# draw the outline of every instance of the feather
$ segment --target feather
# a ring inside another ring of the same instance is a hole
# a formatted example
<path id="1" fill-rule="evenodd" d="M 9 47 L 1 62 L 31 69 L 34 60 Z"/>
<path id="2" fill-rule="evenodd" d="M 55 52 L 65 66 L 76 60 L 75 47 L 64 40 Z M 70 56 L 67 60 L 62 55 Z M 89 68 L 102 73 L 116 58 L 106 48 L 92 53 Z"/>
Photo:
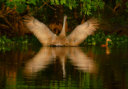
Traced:
<path id="1" fill-rule="evenodd" d="M 83 42 L 87 37 L 88 36 L 92 34 L 93 34 L 94 30 L 95 32 L 98 27 L 98 21 L 95 19 L 93 18 L 89 20 L 82 24 L 77 26 L 73 31 L 67 38 L 69 40 L 70 44 L 70 45 L 75 46 L 76 46 Z"/>
<path id="2" fill-rule="evenodd" d="M 37 38 L 43 45 L 50 45 L 51 41 L 56 38 L 56 34 L 55 34 L 52 32 L 50 30 L 45 24 L 39 21 L 33 17 L 31 16 L 25 16 L 27 17 L 23 17 L 25 18 L 24 22 L 25 24 L 28 28 Z"/>
<path id="3" fill-rule="evenodd" d="M 91 35 L 92 33 L 93 35 L 94 30 L 95 32 L 98 26 L 98 22 L 97 20 L 93 18 L 80 25 L 77 26 L 70 35 L 66 37 L 65 28 L 65 27 L 67 16 L 64 16 L 63 27 L 61 32 L 58 36 L 51 31 L 45 24 L 39 21 L 33 17 L 31 16 L 26 16 L 24 21 L 29 30 L 33 33 L 44 46 L 48 46 L 52 45 L 59 46 L 77 46 L 85 40 L 87 36 Z"/>

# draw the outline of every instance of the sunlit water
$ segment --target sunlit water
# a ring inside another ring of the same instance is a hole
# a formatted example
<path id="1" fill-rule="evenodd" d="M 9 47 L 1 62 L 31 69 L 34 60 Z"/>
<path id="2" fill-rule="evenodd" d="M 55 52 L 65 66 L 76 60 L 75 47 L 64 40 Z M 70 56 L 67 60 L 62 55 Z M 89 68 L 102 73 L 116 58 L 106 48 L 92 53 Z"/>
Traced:
<path id="1" fill-rule="evenodd" d="M 9 52 L 1 52 L 0 55 L 0 89 L 128 89 L 128 49 L 126 48 L 112 48 L 90 47 L 81 47 L 83 48 L 77 47 L 43 47 L 38 50 L 30 49 L 26 51 L 13 50 Z"/>

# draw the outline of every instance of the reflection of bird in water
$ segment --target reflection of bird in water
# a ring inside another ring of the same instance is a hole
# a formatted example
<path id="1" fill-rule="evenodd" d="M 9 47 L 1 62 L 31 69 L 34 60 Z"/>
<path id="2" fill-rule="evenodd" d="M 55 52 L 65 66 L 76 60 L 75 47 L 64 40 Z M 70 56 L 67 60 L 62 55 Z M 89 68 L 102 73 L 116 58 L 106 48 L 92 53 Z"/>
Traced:
<path id="1" fill-rule="evenodd" d="M 69 57 L 70 58 L 73 65 L 77 67 L 76 68 L 79 70 L 82 70 L 84 72 L 95 73 L 96 71 L 96 67 L 94 62 L 92 58 L 93 57 L 88 57 L 83 51 L 82 53 L 82 49 L 81 51 L 78 47 L 76 47 L 69 50 L 71 51 Z"/>
<path id="2" fill-rule="evenodd" d="M 39 21 L 33 17 L 31 16 L 26 16 L 25 18 L 24 16 L 24 21 L 26 25 L 29 29 L 38 39 L 44 46 L 54 45 L 57 46 L 77 46 L 84 41 L 87 36 L 92 34 L 96 29 L 98 26 L 98 21 L 95 19 L 91 19 L 87 21 L 82 24 L 77 26 L 70 35 L 66 36 L 65 27 L 67 16 L 64 16 L 64 18 L 62 30 L 58 36 L 51 31 L 50 30 L 45 24 Z"/>
<path id="3" fill-rule="evenodd" d="M 53 61 L 55 61 L 58 56 L 59 59 L 62 67 L 63 77 L 64 79 L 66 76 L 66 68 L 65 68 L 67 56 L 70 60 L 71 59 L 72 64 L 79 70 L 82 70 L 84 72 L 95 73 L 96 71 L 96 66 L 92 58 L 87 56 L 87 55 L 82 52 L 78 47 L 43 47 L 32 59 L 25 64 L 25 68 L 24 71 L 25 75 L 30 76 L 35 75 L 36 77 L 37 72 L 38 72 L 42 70 L 43 70 L 48 67 L 49 64 L 53 63 Z"/>

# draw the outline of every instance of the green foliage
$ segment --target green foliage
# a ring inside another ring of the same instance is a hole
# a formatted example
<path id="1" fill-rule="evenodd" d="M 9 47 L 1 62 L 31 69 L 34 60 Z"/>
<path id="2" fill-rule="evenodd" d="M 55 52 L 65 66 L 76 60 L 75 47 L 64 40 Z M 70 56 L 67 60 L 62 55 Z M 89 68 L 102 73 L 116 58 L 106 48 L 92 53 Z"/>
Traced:
<path id="1" fill-rule="evenodd" d="M 112 40 L 112 41 L 107 44 L 110 44 L 112 46 L 119 47 L 124 46 L 128 46 L 128 36 L 120 36 L 116 34 L 111 34 L 105 35 L 103 31 L 100 31 L 95 34 L 87 37 L 87 38 L 81 45 L 81 46 L 90 45 L 99 45 L 99 46 L 106 43 L 106 39 L 108 38 Z"/>
<path id="2" fill-rule="evenodd" d="M 12 41 L 5 36 L 2 36 L 0 39 L 0 45 L 4 45 L 8 43 L 13 43 Z M 8 45 L 9 45 L 10 44 L 8 44 Z"/>
<path id="3" fill-rule="evenodd" d="M 104 7 L 104 2 L 101 0 L 91 0 L 93 1 L 89 0 L 81 0 L 83 3 L 81 11 L 85 13 L 84 14 L 88 15 L 92 15 L 91 14 L 92 11 L 96 11 L 98 9 L 103 9 Z"/>
<path id="4" fill-rule="evenodd" d="M 121 3 L 122 3 L 122 0 L 116 0 L 116 4 Z"/>
<path id="5" fill-rule="evenodd" d="M 77 0 L 49 0 L 51 1 L 47 0 L 27 0 L 29 1 L 23 0 L 11 0 L 13 1 L 8 0 L 6 1 L 4 0 L 7 6 L 12 7 L 10 8 L 16 7 L 16 10 L 20 13 L 22 13 L 26 8 L 28 4 L 31 8 L 30 9 L 38 7 L 38 8 L 45 3 L 47 3 L 47 4 L 56 6 L 57 5 L 62 5 L 67 7 L 71 10 L 74 8 L 80 8 L 80 12 L 87 15 L 91 15 L 92 13 L 92 11 L 96 11 L 98 9 L 103 9 L 104 5 L 104 4 L 103 0 L 79 0 L 81 1 Z"/>
<path id="6" fill-rule="evenodd" d="M 126 3 L 126 10 L 124 11 L 128 12 L 128 0 Z"/>
<path id="7" fill-rule="evenodd" d="M 109 2 L 109 5 L 111 6 L 110 4 L 114 4 L 112 5 L 112 9 L 114 5 L 115 6 L 116 4 L 120 4 L 121 6 L 126 5 L 126 12 L 128 9 L 128 0 L 125 4 L 123 1 L 123 0 L 107 1 L 101 0 L 0 0 L 0 3 L 4 2 L 6 5 L 12 8 L 15 7 L 17 11 L 17 12 L 21 13 L 25 11 L 27 6 L 27 5 L 31 8 L 29 9 L 35 10 L 32 8 L 39 8 L 45 4 L 48 8 L 49 6 L 53 5 L 51 6 L 63 5 L 64 7 L 68 7 L 71 11 L 74 7 L 75 8 L 81 9 L 78 11 L 80 11 L 79 13 L 83 14 L 88 15 L 88 16 L 92 14 L 92 12 L 94 12 L 98 10 L 103 9 L 105 4 L 108 2 Z M 46 3 L 48 4 L 46 5 L 45 3 Z"/>
<path id="8" fill-rule="evenodd" d="M 40 46 L 40 44 L 38 40 L 34 37 L 33 36 L 29 37 L 28 36 L 20 37 L 7 38 L 6 36 L 1 36 L 0 39 L 0 51 L 6 52 L 4 51 L 11 51 L 9 50 L 14 49 L 18 46 L 22 47 L 20 48 L 26 50 L 27 48 L 27 46 L 36 45 Z"/>
<path id="9" fill-rule="evenodd" d="M 27 5 L 26 4 L 26 0 L 11 0 L 13 1 L 8 0 L 4 3 L 11 8 L 16 8 L 16 11 L 20 13 L 21 13 L 25 10 Z M 32 1 L 34 0 L 30 0 Z"/>
<path id="10" fill-rule="evenodd" d="M 102 31 L 99 31 L 97 32 L 93 35 L 87 37 L 87 39 L 79 46 L 85 46 L 90 45 L 92 46 L 99 45 L 99 46 L 106 43 L 106 39 L 108 38 L 112 40 L 113 41 L 109 42 L 107 43 L 110 44 L 110 45 L 116 47 L 114 46 L 119 47 L 126 46 L 124 47 L 128 46 L 128 36 L 119 36 L 116 34 L 112 34 L 104 35 L 106 34 Z M 7 51 L 11 50 L 12 47 L 19 46 L 24 46 L 24 47 L 32 45 L 41 46 L 41 45 L 37 39 L 33 36 L 16 37 L 12 38 L 7 38 L 6 36 L 2 36 L 1 38 L 0 36 L 0 51 Z"/>

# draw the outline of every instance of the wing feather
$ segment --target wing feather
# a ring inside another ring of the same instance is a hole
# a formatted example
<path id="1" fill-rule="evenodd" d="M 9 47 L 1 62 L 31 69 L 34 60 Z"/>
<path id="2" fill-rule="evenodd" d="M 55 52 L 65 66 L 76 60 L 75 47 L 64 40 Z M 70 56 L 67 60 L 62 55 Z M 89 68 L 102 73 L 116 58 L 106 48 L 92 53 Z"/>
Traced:
<path id="1" fill-rule="evenodd" d="M 67 38 L 68 39 L 70 43 L 69 44 L 73 46 L 76 46 L 83 42 L 86 38 L 87 36 L 93 34 L 94 30 L 95 32 L 98 27 L 98 21 L 95 19 L 93 18 L 89 20 L 82 24 L 77 26 L 73 31 Z"/>
<path id="2" fill-rule="evenodd" d="M 93 59 L 90 57 L 89 57 L 83 52 L 82 51 L 79 47 L 71 47 L 70 50 L 70 52 L 68 56 L 71 60 L 72 64 L 76 67 L 78 67 L 76 68 L 85 72 L 89 72 L 92 73 L 96 72 L 96 66 Z"/>
<path id="3" fill-rule="evenodd" d="M 31 16 L 25 16 L 27 17 L 23 17 L 25 18 L 24 22 L 27 27 L 37 38 L 43 45 L 50 45 L 52 41 L 52 38 L 53 40 L 56 36 L 56 34 L 55 34 L 51 31 L 50 30 L 46 25 L 38 20 Z"/>

